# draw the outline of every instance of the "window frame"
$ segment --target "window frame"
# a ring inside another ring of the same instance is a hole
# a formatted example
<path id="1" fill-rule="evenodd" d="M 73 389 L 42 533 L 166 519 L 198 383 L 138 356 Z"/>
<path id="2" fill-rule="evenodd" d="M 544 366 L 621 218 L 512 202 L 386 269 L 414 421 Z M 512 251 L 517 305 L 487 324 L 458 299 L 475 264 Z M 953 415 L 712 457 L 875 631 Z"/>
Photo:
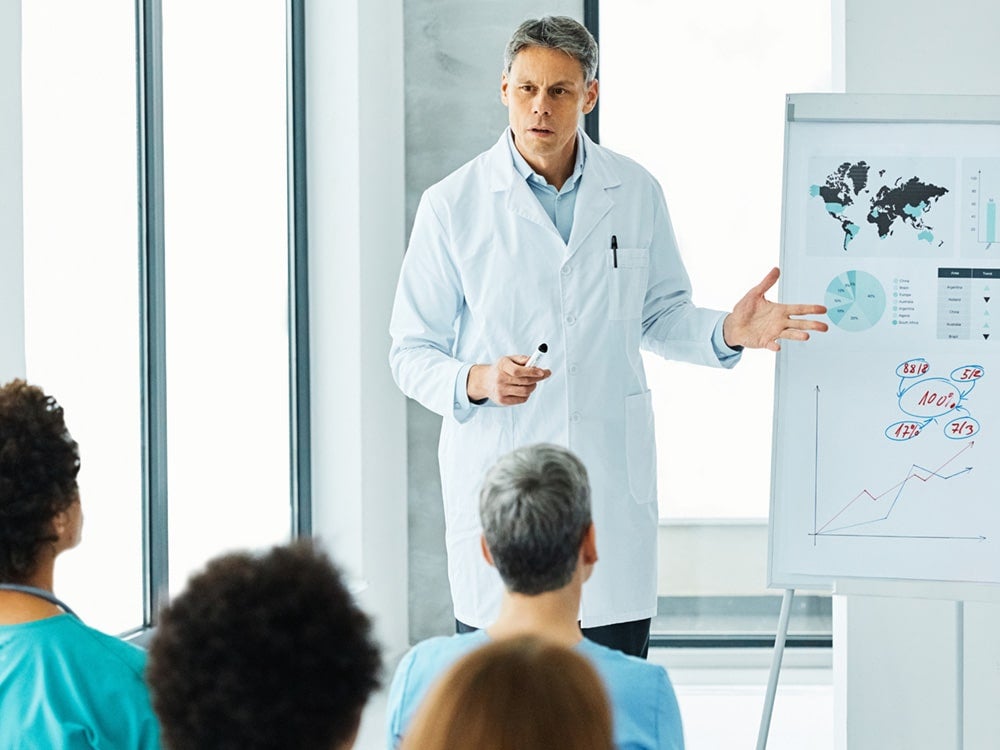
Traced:
<path id="1" fill-rule="evenodd" d="M 142 623 L 121 635 L 142 644 L 158 623 L 159 613 L 169 600 L 168 532 L 169 510 L 167 432 L 166 325 L 164 199 L 162 0 L 135 0 L 136 33 L 137 161 L 139 229 L 138 244 L 139 263 L 140 375 L 142 447 L 143 608 Z M 286 72 L 288 264 L 288 325 L 290 538 L 294 539 L 312 535 L 309 306 L 306 161 L 305 0 L 286 0 Z"/>

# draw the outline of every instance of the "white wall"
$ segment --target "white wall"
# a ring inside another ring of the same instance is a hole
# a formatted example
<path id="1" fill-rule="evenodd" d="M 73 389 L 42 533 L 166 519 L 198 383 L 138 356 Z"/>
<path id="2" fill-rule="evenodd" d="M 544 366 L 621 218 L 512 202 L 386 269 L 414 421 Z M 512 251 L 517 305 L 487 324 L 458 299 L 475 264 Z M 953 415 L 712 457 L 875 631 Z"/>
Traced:
<path id="1" fill-rule="evenodd" d="M 1000 88 L 997 73 L 1000 68 L 1000 53 L 998 49 L 998 22 L 1000 7 L 994 0 L 906 0 L 846 0 L 846 86 L 849 93 L 929 93 L 952 94 L 999 94 Z"/>
<path id="2" fill-rule="evenodd" d="M 405 240 L 402 0 L 312 0 L 306 3 L 307 127 L 313 483 L 314 529 L 334 559 L 346 569 L 360 592 L 360 602 L 375 619 L 379 638 L 390 655 L 407 646 L 406 402 L 392 381 L 387 362 L 389 315 Z"/>
<path id="3" fill-rule="evenodd" d="M 23 280 L 22 128 L 21 101 L 21 4 L 17 1 L 0 3 L 0 384 L 25 374 Z"/>
<path id="4" fill-rule="evenodd" d="M 839 748 L 891 750 L 895 748 L 947 750 L 964 746 L 966 750 L 1000 747 L 1000 605 L 966 602 L 962 610 L 956 602 L 884 596 L 845 596 L 835 601 L 834 656 Z M 990 0 L 894 0 L 846 0 L 846 88 L 847 92 L 1000 94 L 1000 4 Z M 872 594 L 885 593 L 872 587 Z"/>

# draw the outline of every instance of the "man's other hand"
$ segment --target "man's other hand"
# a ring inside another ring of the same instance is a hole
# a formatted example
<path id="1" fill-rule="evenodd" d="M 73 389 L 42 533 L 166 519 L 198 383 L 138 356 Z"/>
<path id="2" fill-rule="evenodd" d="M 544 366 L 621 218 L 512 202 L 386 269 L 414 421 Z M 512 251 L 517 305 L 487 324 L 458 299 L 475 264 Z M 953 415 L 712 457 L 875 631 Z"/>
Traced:
<path id="1" fill-rule="evenodd" d="M 511 355 L 502 357 L 493 365 L 475 365 L 470 369 L 467 381 L 467 393 L 470 401 L 481 401 L 487 398 L 501 405 L 513 405 L 526 402 L 539 382 L 551 376 L 551 370 L 535 367 L 524 367 L 529 358 L 525 355 Z"/>

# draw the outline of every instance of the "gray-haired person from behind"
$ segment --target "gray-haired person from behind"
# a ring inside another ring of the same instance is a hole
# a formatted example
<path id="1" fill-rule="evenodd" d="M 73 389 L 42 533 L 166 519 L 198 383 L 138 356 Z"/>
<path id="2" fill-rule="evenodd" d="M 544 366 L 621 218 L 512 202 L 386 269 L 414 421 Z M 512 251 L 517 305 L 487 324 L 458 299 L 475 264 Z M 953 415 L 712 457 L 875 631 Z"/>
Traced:
<path id="1" fill-rule="evenodd" d="M 532 596 L 562 588 L 570 582 L 577 563 L 581 543 L 592 526 L 589 484 L 586 469 L 576 456 L 567 450 L 553 445 L 541 444 L 516 450 L 502 457 L 485 477 L 479 503 L 484 543 L 509 592 Z"/>
<path id="2" fill-rule="evenodd" d="M 486 561 L 497 569 L 505 587 L 498 618 L 487 629 L 430 639 L 415 646 L 399 663 L 390 691 L 387 710 L 389 747 L 398 747 L 417 708 L 436 679 L 463 655 L 489 643 L 522 636 L 535 636 L 573 649 L 592 663 L 608 690 L 614 718 L 615 744 L 620 747 L 677 750 L 683 748 L 682 726 L 675 695 L 665 669 L 583 638 L 578 619 L 583 588 L 597 562 L 597 537 L 591 514 L 591 492 L 585 465 L 568 449 L 552 444 L 537 444 L 522 447 L 501 457 L 484 477 L 479 500 L 482 552 Z"/>

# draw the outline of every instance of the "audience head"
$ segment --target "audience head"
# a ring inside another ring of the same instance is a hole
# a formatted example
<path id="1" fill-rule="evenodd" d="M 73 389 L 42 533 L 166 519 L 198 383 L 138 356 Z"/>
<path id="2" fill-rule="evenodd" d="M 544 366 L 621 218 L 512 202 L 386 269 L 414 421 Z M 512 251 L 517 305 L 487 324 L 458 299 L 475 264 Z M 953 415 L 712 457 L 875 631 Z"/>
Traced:
<path id="1" fill-rule="evenodd" d="M 563 588 L 570 582 L 577 567 L 582 543 L 591 530 L 590 490 L 585 466 L 568 449 L 548 444 L 537 444 L 520 448 L 501 457 L 486 475 L 480 495 L 480 514 L 484 539 L 490 556 L 508 590 L 514 593 L 534 595 Z"/>
<path id="2" fill-rule="evenodd" d="M 18 379 L 0 387 L 0 583 L 28 583 L 45 555 L 50 558 L 78 543 L 82 521 L 77 481 L 80 464 L 78 447 L 66 428 L 62 407 L 39 388 Z"/>
<path id="3" fill-rule="evenodd" d="M 598 62 L 598 44 L 587 28 L 575 19 L 564 16 L 546 16 L 539 19 L 530 19 L 523 22 L 514 32 L 505 49 L 504 58 L 504 73 L 510 75 L 513 60 L 521 50 L 527 47 L 543 47 L 559 50 L 577 60 L 581 66 L 585 83 L 589 85 L 596 77 Z"/>
<path id="4" fill-rule="evenodd" d="M 613 746 L 611 710 L 604 688 L 595 670 L 585 659 L 568 648 L 533 637 L 520 637 L 494 642 L 474 651 L 456 663 L 433 687 L 414 717 L 401 746 L 403 750 L 449 750 L 453 748 L 475 748 L 479 750 L 548 750 L 559 747 L 581 750 L 610 750 Z"/>
<path id="5" fill-rule="evenodd" d="M 165 746 L 171 750 L 276 750 L 280 749 L 329 750 L 353 745 L 364 704 L 377 685 L 381 656 L 372 636 L 370 620 L 357 606 L 328 558 L 308 543 L 277 547 L 260 556 L 243 552 L 214 559 L 164 611 L 150 650 L 147 674 Z"/>

